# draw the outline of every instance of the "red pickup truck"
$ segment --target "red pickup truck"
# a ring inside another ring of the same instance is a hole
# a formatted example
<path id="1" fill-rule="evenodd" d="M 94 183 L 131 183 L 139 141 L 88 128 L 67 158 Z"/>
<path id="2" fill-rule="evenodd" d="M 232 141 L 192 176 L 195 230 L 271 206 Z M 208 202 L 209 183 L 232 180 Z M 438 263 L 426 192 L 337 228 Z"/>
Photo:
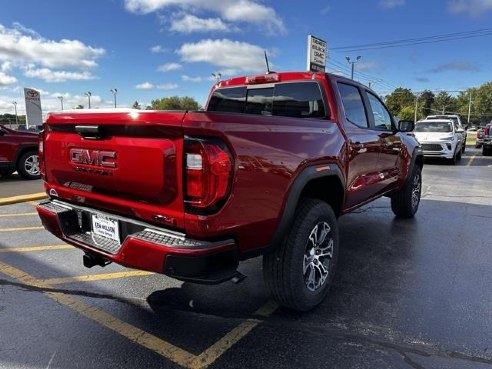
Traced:
<path id="1" fill-rule="evenodd" d="M 241 260 L 262 255 L 265 281 L 273 296 L 280 304 L 303 312 L 319 304 L 327 293 L 335 271 L 339 245 L 337 218 L 383 195 L 391 197 L 391 206 L 397 217 L 413 217 L 419 205 L 421 190 L 422 151 L 416 139 L 405 132 L 413 131 L 413 122 L 401 121 L 397 124 L 376 94 L 361 84 L 339 76 L 317 72 L 288 72 L 236 78 L 219 82 L 213 87 L 204 111 L 66 111 L 47 115 L 40 152 L 41 171 L 49 199 L 37 208 L 45 228 L 67 242 L 85 251 L 84 264 L 89 267 L 111 262 L 164 274 L 181 280 L 202 283 L 217 283 L 239 277 L 237 267 Z"/>

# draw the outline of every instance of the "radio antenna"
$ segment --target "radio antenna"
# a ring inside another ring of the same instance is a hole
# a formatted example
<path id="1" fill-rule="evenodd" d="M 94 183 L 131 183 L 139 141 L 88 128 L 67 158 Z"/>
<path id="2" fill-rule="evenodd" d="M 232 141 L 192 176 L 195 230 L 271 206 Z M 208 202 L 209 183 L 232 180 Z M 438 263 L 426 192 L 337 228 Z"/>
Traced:
<path id="1" fill-rule="evenodd" d="M 266 62 L 267 74 L 270 74 L 271 72 L 269 67 L 269 63 L 267 55 L 266 50 L 264 50 L 265 62 Z"/>

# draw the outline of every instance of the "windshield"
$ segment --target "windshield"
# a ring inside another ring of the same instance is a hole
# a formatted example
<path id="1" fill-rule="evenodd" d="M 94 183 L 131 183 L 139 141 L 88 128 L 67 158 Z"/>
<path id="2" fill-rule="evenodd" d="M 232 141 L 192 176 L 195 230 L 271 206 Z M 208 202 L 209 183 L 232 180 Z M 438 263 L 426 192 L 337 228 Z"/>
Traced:
<path id="1" fill-rule="evenodd" d="M 453 131 L 451 122 L 417 122 L 416 126 L 415 127 L 415 132 L 451 132 Z"/>

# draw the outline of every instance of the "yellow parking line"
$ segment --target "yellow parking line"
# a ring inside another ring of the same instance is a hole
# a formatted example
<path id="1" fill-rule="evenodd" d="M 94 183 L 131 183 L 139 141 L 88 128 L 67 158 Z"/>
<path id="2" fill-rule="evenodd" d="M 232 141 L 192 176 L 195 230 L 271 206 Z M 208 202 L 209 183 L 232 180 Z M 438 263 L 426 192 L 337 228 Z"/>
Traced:
<path id="1" fill-rule="evenodd" d="M 18 217 L 31 216 L 38 215 L 38 213 L 36 212 L 30 212 L 26 213 L 18 213 L 4 214 L 0 214 L 0 217 Z"/>
<path id="2" fill-rule="evenodd" d="M 475 159 L 477 155 L 475 154 L 472 156 L 471 156 L 466 166 L 471 166 L 471 165 Z"/>
<path id="3" fill-rule="evenodd" d="M 20 270 L 0 262 L 0 272 L 25 284 L 46 290 L 44 294 L 55 301 L 75 311 L 89 319 L 94 321 L 140 345 L 184 367 L 190 367 L 190 365 L 196 357 L 196 356 L 157 337 L 127 323 L 95 307 L 89 305 L 69 295 L 51 289 L 50 285 L 39 280 Z"/>
<path id="4" fill-rule="evenodd" d="M 64 245 L 56 245 L 42 246 L 26 247 L 4 248 L 0 248 L 0 253 L 19 252 L 32 252 L 43 251 L 56 250 L 75 249 L 74 247 L 66 244 L 62 244 Z"/>
<path id="5" fill-rule="evenodd" d="M 30 227 L 22 227 L 4 228 L 0 228 L 0 232 L 8 232 L 25 231 L 38 230 L 42 230 L 45 228 L 42 226 L 32 226 Z"/>
<path id="6" fill-rule="evenodd" d="M 198 356 L 191 353 L 125 322 L 95 307 L 89 305 L 69 295 L 57 291 L 52 288 L 53 284 L 77 280 L 81 278 L 89 278 L 90 276 L 41 280 L 37 279 L 22 271 L 4 263 L 0 262 L 0 272 L 27 285 L 43 289 L 44 294 L 55 301 L 102 325 L 107 328 L 152 351 L 166 358 L 183 367 L 190 369 L 204 369 L 211 365 L 227 351 L 263 321 L 255 319 L 248 319 L 233 329 Z M 278 307 L 276 303 L 270 301 L 258 309 L 254 314 L 266 317 L 270 316 Z M 123 277 L 123 273 L 110 273 L 105 276 L 116 275 Z"/>
<path id="7" fill-rule="evenodd" d="M 10 232 L 21 231 L 40 230 L 44 229 L 44 227 L 40 226 L 34 226 L 32 227 L 26 227 L 8 228 L 0 228 L 0 232 Z"/>
<path id="8" fill-rule="evenodd" d="M 232 330 L 209 348 L 199 355 L 196 358 L 191 364 L 191 369 L 203 369 L 207 367 L 217 360 L 221 356 L 230 348 L 257 326 L 261 321 L 253 319 L 249 319 Z"/>
<path id="9" fill-rule="evenodd" d="M 87 282 L 103 280 L 110 280 L 114 279 L 153 275 L 155 273 L 145 271 L 141 271 L 137 270 L 137 271 L 120 272 L 89 275 L 78 276 L 74 277 L 58 278 L 45 279 L 41 280 L 42 283 L 46 283 L 50 285 L 54 285 L 70 283 L 79 282 Z"/>
<path id="10" fill-rule="evenodd" d="M 40 192 L 42 193 L 37 193 L 33 194 L 16 196 L 5 198 L 1 198 L 0 201 L 0 206 L 3 205 L 7 205 L 19 203 L 23 202 L 27 202 L 36 200 L 40 200 L 47 197 L 47 194 L 44 192 Z"/>

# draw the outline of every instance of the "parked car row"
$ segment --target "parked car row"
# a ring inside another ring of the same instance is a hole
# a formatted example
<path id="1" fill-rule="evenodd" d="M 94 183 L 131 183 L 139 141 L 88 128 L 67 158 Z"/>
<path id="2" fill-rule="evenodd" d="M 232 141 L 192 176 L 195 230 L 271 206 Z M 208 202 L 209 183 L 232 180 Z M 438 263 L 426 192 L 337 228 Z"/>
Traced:
<path id="1" fill-rule="evenodd" d="M 485 126 L 483 130 L 483 134 L 481 137 L 482 154 L 485 156 L 489 156 L 492 155 L 492 122 Z M 477 138 L 478 140 L 478 135 Z"/>

